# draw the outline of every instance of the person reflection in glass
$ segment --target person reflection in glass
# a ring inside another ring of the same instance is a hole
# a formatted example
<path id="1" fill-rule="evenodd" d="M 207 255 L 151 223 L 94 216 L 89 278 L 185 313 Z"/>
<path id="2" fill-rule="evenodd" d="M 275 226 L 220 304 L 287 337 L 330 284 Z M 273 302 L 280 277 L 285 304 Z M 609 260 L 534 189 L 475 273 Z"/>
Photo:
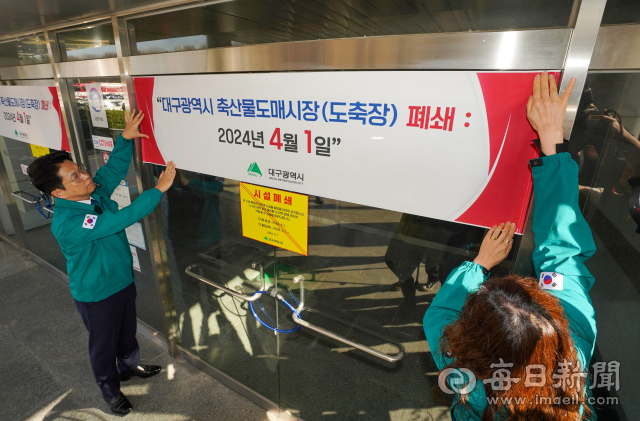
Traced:
<path id="1" fill-rule="evenodd" d="M 592 89 L 587 82 L 583 92 L 579 106 L 569 146 L 570 153 L 579 166 L 580 205 L 583 210 L 588 197 L 609 204 L 611 209 L 618 213 L 620 217 L 626 217 L 626 213 L 628 198 L 632 188 L 627 181 L 630 177 L 640 174 L 640 141 L 629 132 L 623 125 L 621 116 L 616 110 L 601 109 L 596 105 Z"/>
<path id="2" fill-rule="evenodd" d="M 483 231 L 475 227 L 408 214 L 403 214 L 385 254 L 385 263 L 399 280 L 391 286 L 393 290 L 401 290 L 404 298 L 402 305 L 407 306 L 415 306 L 415 299 L 416 291 L 431 291 L 440 279 L 441 283 L 448 275 L 451 270 L 470 257 L 477 251 L 483 235 Z M 423 285 L 418 282 L 419 274 L 419 267 L 423 262 L 426 275 L 426 281 Z"/>
<path id="3" fill-rule="evenodd" d="M 178 170 L 173 186 L 167 193 L 161 202 L 159 207 L 161 215 L 164 238 L 171 280 L 174 286 L 176 306 L 182 314 L 180 318 L 181 331 L 191 332 L 191 323 L 188 316 L 184 311 L 199 301 L 194 297 L 200 297 L 200 291 L 193 288 L 198 284 L 182 283 L 182 278 L 187 267 L 195 261 L 194 256 L 218 242 L 222 236 L 222 228 L 220 212 L 220 193 L 224 190 L 223 178 L 182 170 Z"/>

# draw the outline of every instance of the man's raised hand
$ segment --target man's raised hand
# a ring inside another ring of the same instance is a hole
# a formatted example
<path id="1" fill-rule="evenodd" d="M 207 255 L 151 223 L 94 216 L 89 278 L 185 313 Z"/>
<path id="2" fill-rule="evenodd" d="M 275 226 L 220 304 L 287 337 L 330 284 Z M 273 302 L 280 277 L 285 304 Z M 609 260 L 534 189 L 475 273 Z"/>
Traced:
<path id="1" fill-rule="evenodd" d="M 156 188 L 163 193 L 167 191 L 172 185 L 176 174 L 176 169 L 175 165 L 173 161 L 169 161 L 164 171 L 160 174 Z"/>
<path id="2" fill-rule="evenodd" d="M 132 139 L 141 137 L 146 138 L 150 138 L 146 135 L 140 133 L 138 128 L 140 123 L 144 118 L 144 114 L 140 111 L 138 113 L 134 108 L 131 115 L 125 110 L 125 119 L 126 125 L 125 129 L 122 134 L 123 137 L 127 139 Z"/>

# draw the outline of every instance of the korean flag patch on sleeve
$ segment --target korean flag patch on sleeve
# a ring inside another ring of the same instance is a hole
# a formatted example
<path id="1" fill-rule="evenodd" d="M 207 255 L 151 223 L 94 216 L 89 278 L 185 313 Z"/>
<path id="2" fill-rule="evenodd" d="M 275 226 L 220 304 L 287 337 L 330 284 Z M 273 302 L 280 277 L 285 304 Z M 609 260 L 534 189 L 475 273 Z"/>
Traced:
<path id="1" fill-rule="evenodd" d="M 82 227 L 88 229 L 93 229 L 96 223 L 98 216 L 94 215 L 87 214 L 84 219 L 84 221 Z"/>
<path id="2" fill-rule="evenodd" d="M 542 289 L 551 290 L 563 290 L 563 275 L 558 273 L 552 272 L 542 272 L 540 275 L 539 284 Z"/>

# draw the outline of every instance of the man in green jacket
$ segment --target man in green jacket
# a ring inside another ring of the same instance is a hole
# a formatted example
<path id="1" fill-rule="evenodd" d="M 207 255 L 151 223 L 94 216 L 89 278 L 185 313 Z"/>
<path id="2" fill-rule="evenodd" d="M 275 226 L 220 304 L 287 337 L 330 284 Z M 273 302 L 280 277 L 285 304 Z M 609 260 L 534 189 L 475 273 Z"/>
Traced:
<path id="1" fill-rule="evenodd" d="M 133 272 L 133 260 L 125 229 L 152 212 L 173 182 L 175 175 L 175 165 L 171 161 L 160 176 L 156 187 L 143 193 L 130 205 L 120 210 L 117 203 L 110 198 L 115 189 L 127 175 L 133 151 L 132 139 L 147 136 L 139 133 L 138 126 L 145 115 L 133 113 L 125 116 L 126 124 L 125 130 L 118 138 L 114 149 L 107 164 L 98 170 L 93 179 L 83 166 L 75 164 L 65 151 L 54 152 L 35 160 L 28 168 L 28 175 L 36 188 L 57 198 L 51 228 L 66 259 L 71 292 L 89 334 L 89 350 L 91 366 L 97 383 L 111 411 L 118 415 L 127 415 L 132 409 L 132 405 L 120 390 L 120 381 L 127 381 L 133 376 L 147 378 L 159 373 L 162 367 L 140 364 L 140 352 L 135 336 L 137 327 L 135 305 L 136 291 Z"/>

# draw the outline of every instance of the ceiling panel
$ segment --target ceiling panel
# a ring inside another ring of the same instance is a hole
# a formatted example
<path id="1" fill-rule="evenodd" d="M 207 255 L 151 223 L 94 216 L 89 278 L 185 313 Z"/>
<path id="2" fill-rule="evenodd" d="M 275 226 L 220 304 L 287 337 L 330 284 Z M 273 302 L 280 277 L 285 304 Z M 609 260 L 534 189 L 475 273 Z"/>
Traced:
<path id="1" fill-rule="evenodd" d="M 35 29 L 48 25 L 56 24 L 85 18 L 89 18 L 112 12 L 117 12 L 129 9 L 146 6 L 162 2 L 158 0 L 3 0 L 0 4 L 0 36 L 5 36 L 12 33 Z"/>

